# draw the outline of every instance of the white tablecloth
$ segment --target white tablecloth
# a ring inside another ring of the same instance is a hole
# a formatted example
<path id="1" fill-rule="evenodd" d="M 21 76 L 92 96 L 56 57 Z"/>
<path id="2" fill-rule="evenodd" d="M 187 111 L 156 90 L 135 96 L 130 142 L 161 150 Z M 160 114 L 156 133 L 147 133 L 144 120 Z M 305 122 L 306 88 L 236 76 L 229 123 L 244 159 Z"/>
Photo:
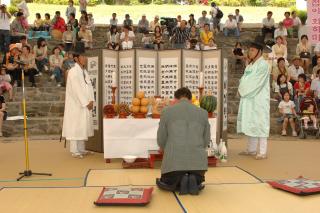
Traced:
<path id="1" fill-rule="evenodd" d="M 104 159 L 117 158 L 121 158 L 125 155 L 132 155 L 137 156 L 141 158 L 148 158 L 148 150 L 158 150 L 159 148 L 157 144 L 157 131 L 159 123 L 159 119 L 135 119 L 130 118 L 126 119 L 103 119 L 104 137 L 103 136 L 104 144 Z M 213 141 L 216 140 L 216 118 L 211 118 L 209 122 L 211 126 L 211 138 Z"/>

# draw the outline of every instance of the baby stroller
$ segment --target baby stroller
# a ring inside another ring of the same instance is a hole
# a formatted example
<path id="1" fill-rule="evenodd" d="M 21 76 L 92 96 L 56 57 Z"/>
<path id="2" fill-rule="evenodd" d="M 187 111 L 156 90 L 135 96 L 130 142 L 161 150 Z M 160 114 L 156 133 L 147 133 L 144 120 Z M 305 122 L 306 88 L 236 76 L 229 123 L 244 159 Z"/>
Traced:
<path id="1" fill-rule="evenodd" d="M 300 131 L 299 134 L 299 138 L 301 139 L 305 139 L 307 138 L 307 134 L 315 134 L 315 135 L 317 139 L 320 137 L 320 133 L 319 124 L 317 121 L 315 125 L 313 119 L 309 119 L 313 117 L 316 119 L 318 118 L 318 110 L 316 100 L 310 97 L 304 97 L 301 102 L 298 114 L 299 116 L 298 122 Z M 312 107 L 310 109 L 310 105 L 313 105 L 313 110 Z M 312 112 L 309 110 L 312 109 Z M 306 121 L 307 118 L 307 123 Z"/>

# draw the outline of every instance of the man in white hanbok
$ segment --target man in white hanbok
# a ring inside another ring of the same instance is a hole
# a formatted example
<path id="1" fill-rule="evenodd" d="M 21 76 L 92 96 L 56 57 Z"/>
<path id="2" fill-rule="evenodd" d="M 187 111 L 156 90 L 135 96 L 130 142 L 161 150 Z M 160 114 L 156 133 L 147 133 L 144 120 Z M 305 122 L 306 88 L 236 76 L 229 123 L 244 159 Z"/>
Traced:
<path id="1" fill-rule="evenodd" d="M 85 141 L 87 141 L 89 137 L 93 136 L 93 131 L 92 112 L 94 99 L 94 95 L 90 77 L 86 69 L 87 59 L 82 53 L 74 52 L 74 58 L 76 63 L 74 67 L 69 70 L 68 74 L 66 90 L 65 107 L 63 126 L 62 136 L 70 141 L 70 151 L 73 157 L 81 158 L 90 152 L 86 151 L 85 146 Z"/>

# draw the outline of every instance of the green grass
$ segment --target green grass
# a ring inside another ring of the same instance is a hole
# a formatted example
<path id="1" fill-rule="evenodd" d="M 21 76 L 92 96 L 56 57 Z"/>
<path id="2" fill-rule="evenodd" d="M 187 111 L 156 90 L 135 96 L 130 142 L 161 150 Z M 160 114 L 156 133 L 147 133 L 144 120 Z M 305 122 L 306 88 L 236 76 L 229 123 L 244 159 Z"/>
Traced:
<path id="1" fill-rule="evenodd" d="M 98 6 L 88 8 L 88 11 L 93 13 L 95 23 L 100 24 L 109 24 L 109 20 L 113 12 L 116 12 L 119 20 L 121 24 L 125 16 L 128 12 L 136 25 L 142 14 L 146 14 L 149 21 L 151 21 L 156 14 L 160 16 L 171 17 L 175 17 L 180 14 L 183 19 L 188 19 L 189 14 L 193 13 L 197 20 L 201 15 L 201 11 L 205 10 L 210 11 L 210 6 L 192 5 L 187 5 L 183 6 L 179 5 L 147 5 L 125 6 L 98 5 Z M 224 14 L 223 21 L 227 18 L 228 13 L 233 13 L 236 8 L 240 8 L 240 12 L 244 17 L 246 23 L 261 23 L 262 19 L 266 17 L 266 13 L 270 10 L 274 12 L 274 18 L 276 22 L 283 20 L 285 11 L 290 10 L 287 8 L 265 7 L 221 7 Z M 36 4 L 30 3 L 28 5 L 30 12 L 29 23 L 33 23 L 35 15 L 35 13 L 40 12 L 44 17 L 44 13 L 49 13 L 53 16 L 56 10 L 60 10 L 62 15 L 64 16 L 67 5 L 56 5 Z M 79 17 L 80 13 L 77 13 L 77 17 Z"/>

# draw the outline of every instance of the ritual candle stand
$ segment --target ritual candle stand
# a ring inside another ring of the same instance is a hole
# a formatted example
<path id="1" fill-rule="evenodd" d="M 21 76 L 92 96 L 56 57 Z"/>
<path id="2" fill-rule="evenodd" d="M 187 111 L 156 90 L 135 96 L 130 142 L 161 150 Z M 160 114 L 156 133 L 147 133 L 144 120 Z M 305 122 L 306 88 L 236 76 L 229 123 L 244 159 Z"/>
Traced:
<path id="1" fill-rule="evenodd" d="M 199 99 L 201 102 L 201 99 L 203 96 L 204 87 L 198 87 L 199 93 Z"/>
<path id="2" fill-rule="evenodd" d="M 115 105 L 116 103 L 116 95 L 115 94 L 117 87 L 113 87 L 112 85 L 111 89 L 112 87 L 112 105 Z"/>

